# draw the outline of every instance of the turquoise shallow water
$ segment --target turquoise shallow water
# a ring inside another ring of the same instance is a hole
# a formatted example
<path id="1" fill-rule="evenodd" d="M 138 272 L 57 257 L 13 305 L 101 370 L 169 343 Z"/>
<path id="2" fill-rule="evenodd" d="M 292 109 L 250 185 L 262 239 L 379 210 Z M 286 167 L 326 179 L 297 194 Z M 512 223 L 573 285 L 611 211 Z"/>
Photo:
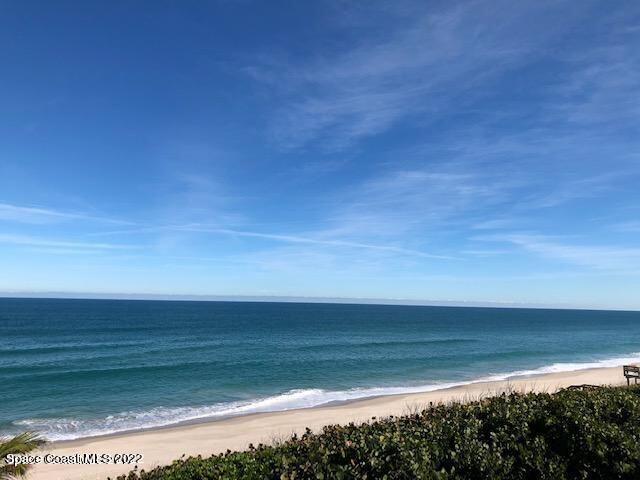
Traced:
<path id="1" fill-rule="evenodd" d="M 23 299 L 0 299 L 0 434 L 27 429 L 40 431 L 49 439 L 66 439 L 169 424 L 197 419 L 303 407 L 382 394 L 429 390 L 456 383 L 521 374 L 568 370 L 640 361 L 640 312 L 320 304 Z"/>

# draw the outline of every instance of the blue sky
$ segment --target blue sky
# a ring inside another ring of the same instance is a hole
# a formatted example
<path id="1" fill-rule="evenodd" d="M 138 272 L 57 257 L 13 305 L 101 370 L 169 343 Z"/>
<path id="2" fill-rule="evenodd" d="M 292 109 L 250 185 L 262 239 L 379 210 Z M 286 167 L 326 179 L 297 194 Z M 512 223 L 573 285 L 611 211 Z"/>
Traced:
<path id="1" fill-rule="evenodd" d="M 313 2 L 237 2 L 6 1 L 0 12 L 1 101 L 0 118 L 0 292 L 59 292 L 374 298 L 640 308 L 640 3 L 631 1 Z"/>

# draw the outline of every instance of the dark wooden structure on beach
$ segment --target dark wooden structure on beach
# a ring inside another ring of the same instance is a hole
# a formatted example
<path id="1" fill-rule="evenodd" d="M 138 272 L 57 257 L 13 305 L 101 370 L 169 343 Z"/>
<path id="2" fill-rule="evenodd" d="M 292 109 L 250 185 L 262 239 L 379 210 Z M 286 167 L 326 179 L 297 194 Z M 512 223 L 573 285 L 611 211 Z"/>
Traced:
<path id="1" fill-rule="evenodd" d="M 634 384 L 637 384 L 640 377 L 640 366 L 634 365 L 624 365 L 623 368 L 623 372 L 625 377 L 627 381 L 627 385 L 630 385 L 630 379 L 634 378 Z"/>

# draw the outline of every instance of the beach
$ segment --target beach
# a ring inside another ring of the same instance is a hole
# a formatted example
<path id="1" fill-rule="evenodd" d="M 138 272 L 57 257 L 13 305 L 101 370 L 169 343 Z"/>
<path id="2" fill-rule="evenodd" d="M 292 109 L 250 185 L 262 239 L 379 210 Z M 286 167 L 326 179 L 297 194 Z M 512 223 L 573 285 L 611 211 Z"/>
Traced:
<path id="1" fill-rule="evenodd" d="M 621 365 L 640 362 L 636 339 L 640 333 L 640 312 L 429 307 L 386 305 L 31 299 L 0 299 L 0 311 L 8 321 L 0 322 L 0 384 L 12 386 L 0 392 L 0 437 L 32 430 L 51 442 L 42 453 L 77 462 L 71 464 L 35 463 L 29 476 L 36 479 L 104 479 L 128 472 L 135 464 L 115 464 L 101 455 L 142 455 L 138 467 L 148 470 L 187 455 L 208 455 L 288 438 L 308 427 L 317 432 L 324 425 L 366 421 L 375 416 L 401 415 L 432 402 L 467 401 L 509 390 L 549 391 L 575 384 L 617 384 L 623 381 Z M 75 455 L 97 455 L 100 459 L 78 464 Z"/>
<path id="2" fill-rule="evenodd" d="M 182 456 L 201 455 L 205 456 L 230 450 L 244 450 L 249 444 L 268 443 L 289 438 L 293 433 L 302 433 L 307 427 L 318 432 L 324 425 L 366 421 L 374 417 L 405 414 L 431 403 L 443 403 L 455 401 L 469 401 L 509 391 L 522 391 L 553 392 L 571 385 L 620 385 L 625 383 L 621 367 L 609 367 L 510 378 L 506 380 L 479 382 L 429 392 L 381 396 L 339 404 L 269 413 L 259 413 L 213 421 L 68 441 L 50 443 L 38 453 L 67 456 L 86 453 L 107 454 L 143 454 L 143 459 L 137 467 L 147 470 L 159 465 L 167 464 Z M 70 465 L 38 464 L 33 467 L 28 478 L 36 480 L 81 480 L 104 479 L 128 472 L 134 465 Z"/>
<path id="3" fill-rule="evenodd" d="M 0 479 L 71 480 L 227 480 L 433 479 L 640 480 L 640 148 L 640 49 L 640 2 L 496 2 L 491 0 L 362 2 L 327 0 L 312 2 L 209 1 L 187 2 L 36 2 L 9 0 L 2 3 L 3 108 L 0 171 Z"/>
<path id="4" fill-rule="evenodd" d="M 43 299 L 0 299 L 0 315 L 10 320 L 0 322 L 0 384 L 12 386 L 0 392 L 0 437 L 31 429 L 51 441 L 70 440 L 242 415 L 298 409 L 388 395 L 417 393 L 467 384 L 473 381 L 500 381 L 509 377 L 608 367 L 640 362 L 638 344 L 632 339 L 640 337 L 640 312 L 427 307 L 408 306 L 222 302 L 123 301 Z"/>

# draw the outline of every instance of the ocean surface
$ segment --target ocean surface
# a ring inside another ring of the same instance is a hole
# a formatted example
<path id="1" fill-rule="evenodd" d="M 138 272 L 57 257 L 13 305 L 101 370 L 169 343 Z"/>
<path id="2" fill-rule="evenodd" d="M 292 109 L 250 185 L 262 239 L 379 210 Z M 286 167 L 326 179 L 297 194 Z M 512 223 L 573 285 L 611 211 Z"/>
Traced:
<path id="1" fill-rule="evenodd" d="M 281 303 L 16 299 L 0 298 L 0 435 L 29 429 L 38 431 L 51 440 L 70 439 L 208 418 L 305 407 L 384 394 L 425 391 L 485 379 L 501 379 L 514 375 L 566 371 L 640 361 L 640 312 Z"/>

